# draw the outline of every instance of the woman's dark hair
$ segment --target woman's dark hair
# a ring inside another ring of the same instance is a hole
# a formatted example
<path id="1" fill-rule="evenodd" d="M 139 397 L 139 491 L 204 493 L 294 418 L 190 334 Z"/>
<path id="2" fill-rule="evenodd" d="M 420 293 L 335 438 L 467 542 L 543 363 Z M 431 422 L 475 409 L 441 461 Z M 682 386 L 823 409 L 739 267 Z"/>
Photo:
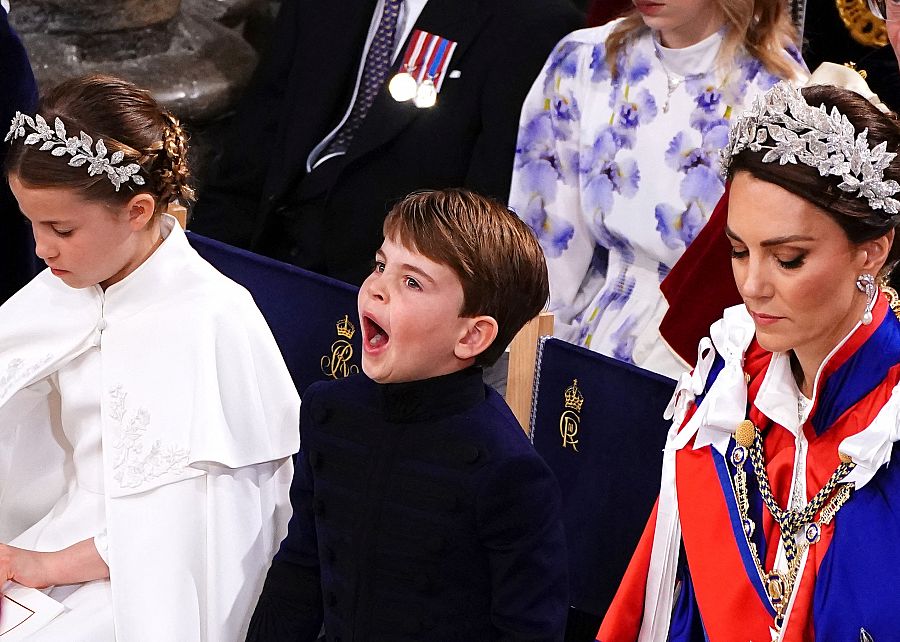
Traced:
<path id="1" fill-rule="evenodd" d="M 743 170 L 758 179 L 777 185 L 821 208 L 842 228 L 851 242 L 860 243 L 880 237 L 900 226 L 900 215 L 890 215 L 881 210 L 872 209 L 865 198 L 860 197 L 857 192 L 846 192 L 838 188 L 841 178 L 837 176 L 821 176 L 818 170 L 800 162 L 781 165 L 777 162 L 763 163 L 762 158 L 768 150 L 764 149 L 758 152 L 745 149 L 732 158 L 729 168 L 729 179 Z M 871 148 L 886 140 L 888 152 L 900 152 L 900 126 L 895 115 L 882 113 L 870 102 L 855 92 L 827 85 L 815 85 L 801 89 L 805 101 L 812 106 L 825 105 L 829 112 L 834 105 L 849 120 L 857 134 L 868 127 L 868 143 Z M 900 270 L 893 270 L 900 258 L 900 243 L 896 238 L 889 252 L 884 272 L 890 274 L 890 283 L 895 289 L 900 283 Z M 897 156 L 884 171 L 883 180 L 894 180 L 900 182 L 900 156 Z"/>
<path id="2" fill-rule="evenodd" d="M 32 187 L 59 187 L 77 190 L 87 200 L 124 204 L 138 193 L 148 193 L 157 200 L 157 213 L 165 210 L 171 202 L 178 201 L 186 206 L 194 199 L 187 159 L 187 136 L 176 117 L 161 108 L 151 94 L 126 81 L 111 76 L 91 75 L 65 81 L 42 96 L 37 111 L 52 128 L 56 118 L 60 118 L 70 138 L 83 132 L 96 141 L 101 138 L 111 155 L 118 151 L 125 153 L 120 165 L 139 164 L 143 186 L 128 180 L 117 190 L 104 171 L 90 177 L 87 164 L 72 168 L 68 163 L 69 155 L 55 156 L 49 151 L 41 151 L 39 145 L 24 145 L 24 136 L 12 141 L 6 164 L 6 174 L 15 174 L 22 183 Z"/>

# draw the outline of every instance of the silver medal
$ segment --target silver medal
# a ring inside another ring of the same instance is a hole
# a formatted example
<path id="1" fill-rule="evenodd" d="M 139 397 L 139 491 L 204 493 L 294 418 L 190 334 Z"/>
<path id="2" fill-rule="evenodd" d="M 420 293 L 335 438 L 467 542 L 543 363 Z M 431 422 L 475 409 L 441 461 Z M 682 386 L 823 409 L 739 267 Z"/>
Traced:
<path id="1" fill-rule="evenodd" d="M 432 80 L 427 78 L 418 88 L 415 97 L 414 102 L 417 107 L 422 109 L 433 107 L 436 103 L 437 95 L 437 91 Z"/>
<path id="2" fill-rule="evenodd" d="M 397 74 L 390 80 L 388 88 L 391 95 L 397 102 L 406 102 L 417 96 L 417 84 L 412 75 L 405 71 Z"/>

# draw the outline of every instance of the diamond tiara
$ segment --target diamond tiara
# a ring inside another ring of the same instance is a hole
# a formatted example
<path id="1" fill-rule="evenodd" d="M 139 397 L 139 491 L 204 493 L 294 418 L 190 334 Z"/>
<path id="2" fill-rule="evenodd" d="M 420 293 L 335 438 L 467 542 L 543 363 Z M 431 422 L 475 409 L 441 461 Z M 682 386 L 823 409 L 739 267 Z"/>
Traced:
<path id="1" fill-rule="evenodd" d="M 35 145 L 41 143 L 39 151 L 48 151 L 54 156 L 60 157 L 67 154 L 71 156 L 67 164 L 75 168 L 87 165 L 89 177 L 105 173 L 118 192 L 121 186 L 129 181 L 140 186 L 145 185 L 145 179 L 137 173 L 141 170 L 140 165 L 133 163 L 121 165 L 124 158 L 124 151 L 117 151 L 108 157 L 108 151 L 103 139 L 98 139 L 95 143 L 91 137 L 82 131 L 76 136 L 68 137 L 63 121 L 57 117 L 52 129 L 39 113 L 33 117 L 17 111 L 12 121 L 11 127 L 4 139 L 4 143 L 24 137 L 24 145 Z"/>
<path id="2" fill-rule="evenodd" d="M 765 163 L 778 161 L 780 165 L 802 163 L 818 170 L 820 176 L 840 176 L 839 190 L 856 193 L 857 198 L 865 198 L 871 208 L 893 215 L 900 213 L 900 201 L 890 197 L 900 192 L 900 184 L 893 180 L 884 180 L 884 171 L 898 154 L 887 151 L 887 141 L 882 142 L 873 148 L 869 148 L 867 127 L 857 134 L 849 120 L 834 106 L 829 113 L 825 106 L 813 107 L 807 104 L 800 91 L 783 80 L 757 99 L 735 122 L 730 130 L 728 146 L 721 151 L 723 171 L 727 171 L 733 157 L 745 149 L 756 152 L 767 150 L 761 161 Z"/>

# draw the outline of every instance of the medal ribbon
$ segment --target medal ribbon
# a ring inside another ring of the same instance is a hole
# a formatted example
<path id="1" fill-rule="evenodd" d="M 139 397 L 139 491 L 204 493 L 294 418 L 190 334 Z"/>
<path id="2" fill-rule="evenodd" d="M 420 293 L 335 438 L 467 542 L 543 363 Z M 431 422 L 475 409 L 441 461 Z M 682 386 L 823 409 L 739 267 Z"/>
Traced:
<path id="1" fill-rule="evenodd" d="M 439 91 L 444 80 L 449 62 L 458 43 L 446 39 L 442 39 L 441 45 L 429 68 L 429 76 L 435 84 L 435 88 Z"/>
<path id="2" fill-rule="evenodd" d="M 415 30 L 412 35 L 411 41 L 405 53 L 402 65 L 401 70 L 410 74 L 422 64 L 421 55 L 424 48 L 423 46 L 428 38 L 429 34 L 420 30 Z"/>
<path id="3" fill-rule="evenodd" d="M 425 37 L 414 68 L 414 73 L 411 72 L 417 83 L 421 84 L 426 76 L 428 66 L 427 62 L 431 57 L 440 37 L 423 31 Z"/>
<path id="4" fill-rule="evenodd" d="M 417 29 L 413 32 L 405 52 L 399 73 L 395 76 L 395 80 L 406 75 L 412 78 L 418 88 L 418 95 L 428 97 L 421 103 L 416 104 L 420 107 L 431 107 L 434 103 L 434 97 L 440 90 L 453 54 L 457 46 L 457 42 Z M 407 84 L 399 84 L 391 88 L 391 92 L 395 99 L 401 102 L 408 100 L 407 89 L 400 89 Z M 427 90 L 430 94 L 422 94 Z"/>

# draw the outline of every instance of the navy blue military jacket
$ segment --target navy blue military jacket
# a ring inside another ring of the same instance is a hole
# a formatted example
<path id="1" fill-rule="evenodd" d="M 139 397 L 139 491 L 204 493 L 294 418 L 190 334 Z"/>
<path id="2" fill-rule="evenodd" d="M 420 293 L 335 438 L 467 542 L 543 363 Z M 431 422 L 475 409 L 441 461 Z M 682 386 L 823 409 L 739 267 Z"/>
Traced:
<path id="1" fill-rule="evenodd" d="M 305 393 L 301 409 L 302 444 L 291 493 L 294 510 L 288 534 L 269 573 L 250 628 L 249 640 L 315 640 L 323 623 L 329 641 L 416 640 L 483 642 L 494 640 L 562 640 L 568 603 L 565 546 L 557 482 L 497 393 L 483 384 L 480 368 L 471 369 L 419 382 L 379 385 L 360 375 L 341 380 L 313 384 Z"/>

